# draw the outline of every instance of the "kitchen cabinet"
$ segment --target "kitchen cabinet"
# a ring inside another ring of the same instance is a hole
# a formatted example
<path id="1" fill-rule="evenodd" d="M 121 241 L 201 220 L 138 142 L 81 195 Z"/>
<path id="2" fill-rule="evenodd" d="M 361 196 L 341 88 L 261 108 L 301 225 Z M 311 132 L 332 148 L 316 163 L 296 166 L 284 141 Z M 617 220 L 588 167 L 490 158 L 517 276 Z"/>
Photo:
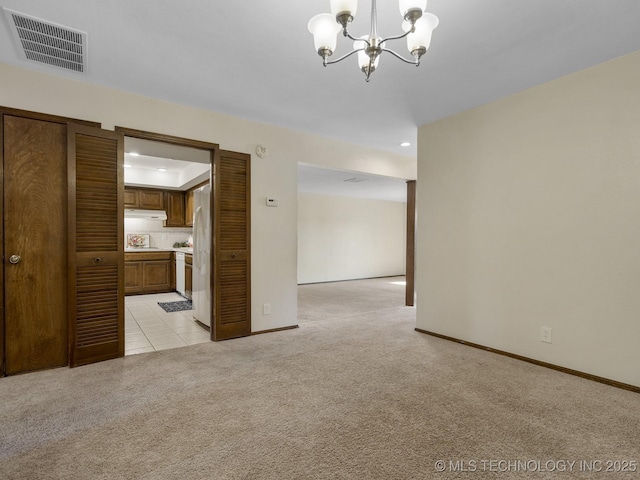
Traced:
<path id="1" fill-rule="evenodd" d="M 135 294 L 143 292 L 143 270 L 141 261 L 125 261 L 124 273 L 125 279 L 125 294 Z"/>
<path id="2" fill-rule="evenodd" d="M 170 260 L 168 259 L 165 261 L 147 261 L 143 262 L 143 293 L 151 293 L 170 292 Z"/>
<path id="3" fill-rule="evenodd" d="M 125 295 L 156 293 L 163 293 L 172 291 L 171 284 L 171 266 L 172 252 L 130 252 L 125 253 Z"/>
<path id="4" fill-rule="evenodd" d="M 128 188 L 125 188 L 124 195 L 124 204 L 125 208 L 138 208 L 139 202 L 139 192 L 140 191 Z"/>
<path id="5" fill-rule="evenodd" d="M 207 180 L 197 185 L 189 190 L 185 192 L 185 226 L 189 227 L 193 227 L 194 203 L 194 191 L 208 184 L 211 183 Z"/>
<path id="6" fill-rule="evenodd" d="M 167 219 L 165 222 L 166 227 L 185 227 L 185 196 L 184 192 L 178 191 L 167 191 L 165 194 L 165 203 L 167 215 Z"/>
<path id="7" fill-rule="evenodd" d="M 124 204 L 125 208 L 130 208 L 152 210 L 164 210 L 165 207 L 164 202 L 164 191 L 160 190 L 125 187 L 124 200 Z"/>
<path id="8" fill-rule="evenodd" d="M 188 298 L 192 298 L 192 262 L 193 256 L 189 254 L 185 254 L 185 293 Z"/>
<path id="9" fill-rule="evenodd" d="M 170 283 L 170 288 L 172 291 L 176 289 L 176 265 L 175 252 L 171 252 L 171 257 L 170 262 L 171 262 Z"/>
<path id="10" fill-rule="evenodd" d="M 185 192 L 185 226 L 191 227 L 193 226 L 194 200 L 194 189 Z"/>

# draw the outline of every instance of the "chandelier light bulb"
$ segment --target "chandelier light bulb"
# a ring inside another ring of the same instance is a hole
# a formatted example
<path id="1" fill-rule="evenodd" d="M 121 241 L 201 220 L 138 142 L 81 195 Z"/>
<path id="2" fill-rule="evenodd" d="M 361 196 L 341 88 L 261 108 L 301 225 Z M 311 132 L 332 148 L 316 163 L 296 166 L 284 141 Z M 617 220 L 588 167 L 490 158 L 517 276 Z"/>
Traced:
<path id="1" fill-rule="evenodd" d="M 313 34 L 316 51 L 322 56 L 331 55 L 335 50 L 337 42 L 337 34 L 341 28 L 336 22 L 334 17 L 330 14 L 318 14 L 311 19 L 308 24 L 309 31 Z"/>
<path id="2" fill-rule="evenodd" d="M 372 64 L 371 72 L 369 72 L 370 57 L 366 50 L 368 46 L 365 40 L 369 40 L 369 35 L 365 35 L 360 37 L 361 40 L 356 40 L 353 46 L 354 50 L 365 49 L 358 52 L 358 65 L 361 71 L 362 71 L 366 74 L 370 74 L 377 68 L 379 61 L 379 55 L 375 57 L 375 58 Z M 385 45 L 381 45 L 382 47 Z"/>
<path id="3" fill-rule="evenodd" d="M 408 12 L 413 11 L 418 11 L 423 12 L 426 8 L 427 4 L 427 0 L 399 0 L 399 6 L 401 15 L 402 15 L 404 19 Z"/>
<path id="4" fill-rule="evenodd" d="M 407 36 L 407 47 L 410 53 L 414 54 L 417 51 L 422 51 L 421 55 L 429 48 L 433 30 L 439 25 L 439 19 L 435 15 L 428 13 L 424 13 L 422 17 L 415 22 L 415 31 Z"/>
<path id="5" fill-rule="evenodd" d="M 330 0 L 331 12 L 334 18 L 342 14 L 347 14 L 353 18 L 356 14 L 357 10 L 357 0 Z"/>

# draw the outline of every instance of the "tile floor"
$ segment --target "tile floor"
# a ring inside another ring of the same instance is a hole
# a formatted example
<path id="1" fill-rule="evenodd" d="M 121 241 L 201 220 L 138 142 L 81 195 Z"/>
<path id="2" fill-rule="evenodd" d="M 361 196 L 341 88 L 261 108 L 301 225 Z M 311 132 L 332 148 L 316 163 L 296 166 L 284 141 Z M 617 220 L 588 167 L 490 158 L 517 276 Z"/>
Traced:
<path id="1" fill-rule="evenodd" d="M 125 297 L 125 355 L 129 355 L 180 347 L 210 341 L 210 332 L 193 320 L 191 309 L 187 311 L 166 313 L 157 303 L 185 300 L 175 292 L 162 294 L 131 296 Z"/>

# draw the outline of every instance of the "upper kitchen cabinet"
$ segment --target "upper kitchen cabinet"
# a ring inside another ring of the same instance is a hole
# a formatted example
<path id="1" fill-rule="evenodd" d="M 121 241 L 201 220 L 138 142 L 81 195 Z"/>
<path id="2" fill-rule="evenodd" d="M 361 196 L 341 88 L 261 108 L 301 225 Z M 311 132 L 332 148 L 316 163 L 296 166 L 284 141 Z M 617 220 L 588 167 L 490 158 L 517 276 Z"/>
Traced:
<path id="1" fill-rule="evenodd" d="M 193 225 L 194 201 L 194 189 L 185 192 L 185 226 L 192 227 Z"/>
<path id="2" fill-rule="evenodd" d="M 193 227 L 194 207 L 194 191 L 204 186 L 209 184 L 209 181 L 207 180 L 184 192 L 185 196 L 185 226 L 189 227 Z"/>
<path id="3" fill-rule="evenodd" d="M 165 192 L 167 219 L 165 223 L 165 227 L 185 227 L 185 196 L 184 192 L 176 191 L 168 191 Z"/>
<path id="4" fill-rule="evenodd" d="M 160 190 L 125 187 L 124 204 L 125 208 L 143 209 L 150 210 L 164 210 L 164 192 Z"/>

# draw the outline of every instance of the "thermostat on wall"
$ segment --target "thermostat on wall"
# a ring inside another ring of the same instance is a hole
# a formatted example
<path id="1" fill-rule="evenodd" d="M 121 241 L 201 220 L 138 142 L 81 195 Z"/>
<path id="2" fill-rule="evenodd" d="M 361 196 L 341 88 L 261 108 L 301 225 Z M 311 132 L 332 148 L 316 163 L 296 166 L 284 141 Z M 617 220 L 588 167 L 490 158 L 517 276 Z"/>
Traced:
<path id="1" fill-rule="evenodd" d="M 267 197 L 266 200 L 266 205 L 269 207 L 278 207 L 278 199 L 269 197 Z"/>

